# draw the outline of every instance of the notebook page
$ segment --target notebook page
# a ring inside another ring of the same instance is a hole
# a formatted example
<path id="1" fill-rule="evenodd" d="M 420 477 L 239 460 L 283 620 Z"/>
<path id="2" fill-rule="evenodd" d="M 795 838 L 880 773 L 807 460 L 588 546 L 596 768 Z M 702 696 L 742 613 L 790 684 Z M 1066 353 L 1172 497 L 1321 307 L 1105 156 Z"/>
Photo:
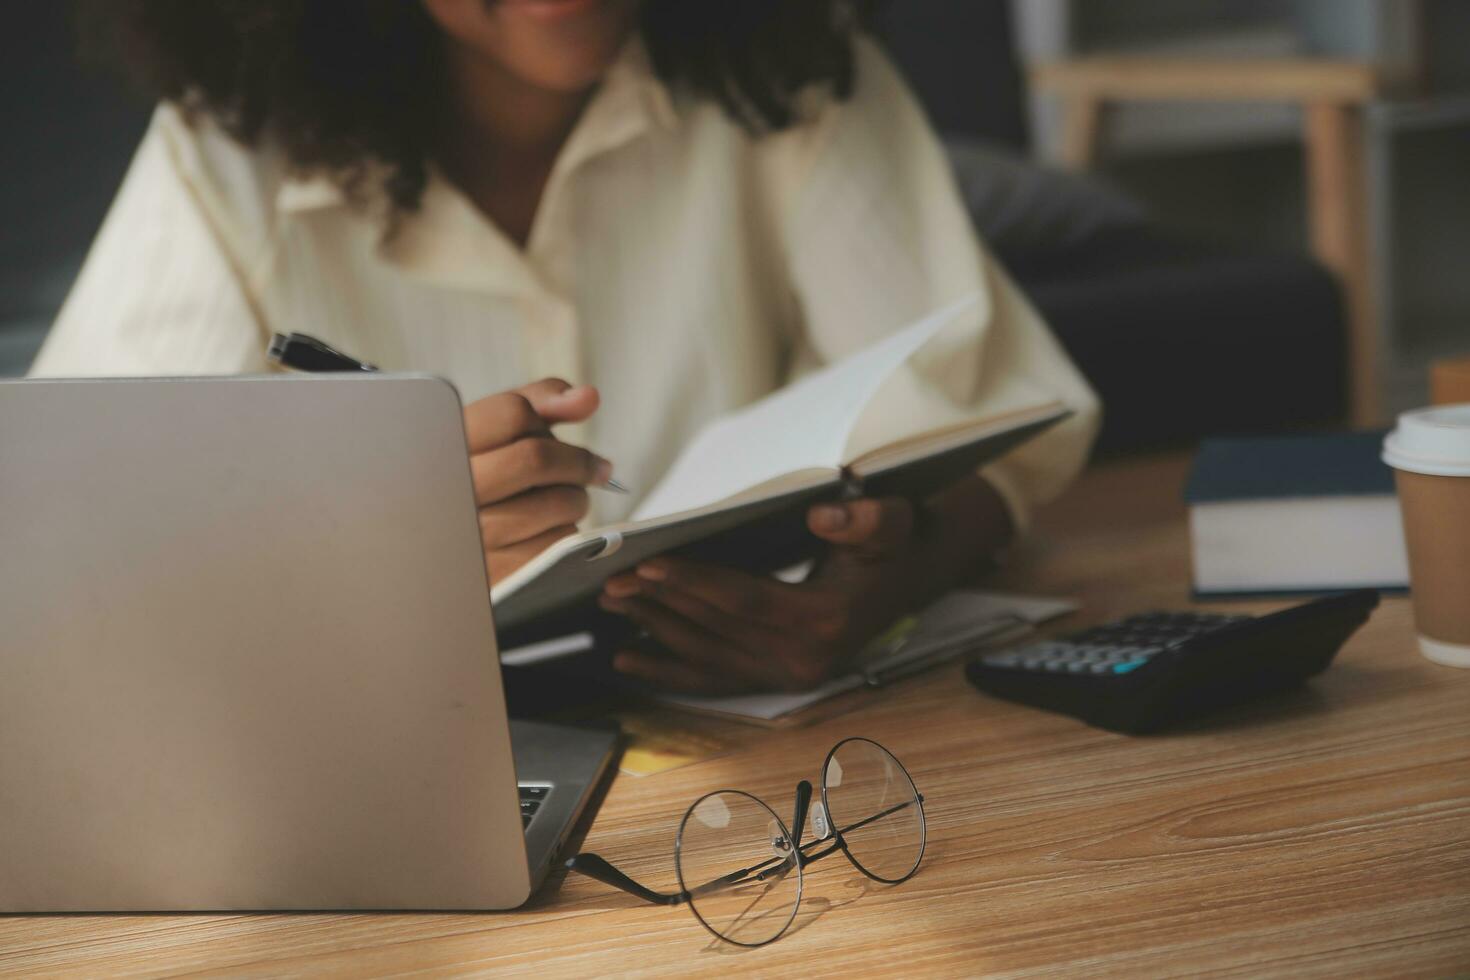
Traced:
<path id="1" fill-rule="evenodd" d="M 775 477 L 815 467 L 839 468 L 850 432 L 863 409 L 886 379 L 904 362 L 961 313 L 972 307 L 979 298 L 973 295 L 937 311 L 880 342 L 813 373 L 751 405 L 712 422 L 697 435 L 633 514 L 634 521 L 657 517 L 711 504 Z"/>

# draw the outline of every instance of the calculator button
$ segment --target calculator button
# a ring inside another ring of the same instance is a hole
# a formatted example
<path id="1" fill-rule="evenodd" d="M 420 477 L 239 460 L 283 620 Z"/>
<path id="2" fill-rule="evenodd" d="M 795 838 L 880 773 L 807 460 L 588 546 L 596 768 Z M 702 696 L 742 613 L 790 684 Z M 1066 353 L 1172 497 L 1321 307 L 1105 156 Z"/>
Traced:
<path id="1" fill-rule="evenodd" d="M 521 799 L 541 799 L 545 797 L 549 791 L 549 787 L 543 786 L 522 785 L 518 787 Z"/>
<path id="2" fill-rule="evenodd" d="M 1043 661 L 1042 665 L 1045 670 L 1049 672 L 1057 672 L 1065 670 L 1069 664 L 1066 661 L 1058 658 L 1054 658 Z"/>
<path id="3" fill-rule="evenodd" d="M 1113 667 L 1112 663 L 1096 662 L 1088 665 L 1088 670 L 1094 674 L 1111 674 Z"/>
<path id="4" fill-rule="evenodd" d="M 1066 664 L 1067 671 L 1071 673 L 1081 673 L 1092 669 L 1095 665 L 1083 660 L 1074 660 Z"/>
<path id="5" fill-rule="evenodd" d="M 1118 651 L 1120 660 L 1132 660 L 1147 659 L 1160 652 L 1162 648 L 1155 646 L 1131 646 Z"/>
<path id="6" fill-rule="evenodd" d="M 1135 659 L 1118 663 L 1112 665 L 1112 670 L 1115 675 L 1119 675 L 1128 673 L 1146 664 L 1146 660 Z"/>

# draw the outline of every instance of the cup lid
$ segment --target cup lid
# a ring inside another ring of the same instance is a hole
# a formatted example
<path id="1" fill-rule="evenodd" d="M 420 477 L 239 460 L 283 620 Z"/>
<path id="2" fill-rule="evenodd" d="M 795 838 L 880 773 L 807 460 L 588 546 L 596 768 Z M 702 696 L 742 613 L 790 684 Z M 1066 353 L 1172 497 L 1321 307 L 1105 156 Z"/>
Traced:
<path id="1" fill-rule="evenodd" d="M 1386 437 L 1382 454 L 1383 461 L 1394 468 L 1429 475 L 1456 476 L 1470 476 L 1470 403 L 1420 409 L 1400 414 L 1396 429 Z"/>

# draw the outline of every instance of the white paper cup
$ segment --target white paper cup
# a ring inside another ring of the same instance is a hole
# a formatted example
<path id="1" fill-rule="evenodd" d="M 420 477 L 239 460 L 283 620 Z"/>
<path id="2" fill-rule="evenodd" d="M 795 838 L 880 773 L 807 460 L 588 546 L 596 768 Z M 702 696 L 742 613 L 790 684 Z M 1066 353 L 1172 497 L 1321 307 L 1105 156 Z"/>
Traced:
<path id="1" fill-rule="evenodd" d="M 1397 428 L 1385 439 L 1382 459 L 1395 470 L 1409 559 L 1411 586 L 1420 650 L 1430 660 L 1451 666 L 1470 667 L 1470 403 L 1417 410 L 1400 415 Z"/>

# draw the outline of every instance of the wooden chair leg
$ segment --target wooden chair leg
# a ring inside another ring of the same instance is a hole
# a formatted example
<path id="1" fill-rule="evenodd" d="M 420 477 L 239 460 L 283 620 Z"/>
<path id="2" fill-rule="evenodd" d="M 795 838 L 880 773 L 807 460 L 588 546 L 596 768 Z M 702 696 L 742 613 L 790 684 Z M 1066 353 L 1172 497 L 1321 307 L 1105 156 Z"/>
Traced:
<path id="1" fill-rule="evenodd" d="M 1075 95 L 1065 99 L 1061 153 L 1061 163 L 1069 169 L 1080 171 L 1091 169 L 1096 163 L 1103 105 L 1099 99 L 1083 95 Z"/>
<path id="2" fill-rule="evenodd" d="M 1378 331 L 1372 300 L 1366 221 L 1366 195 L 1360 115 L 1354 107 L 1342 104 L 1314 104 L 1305 106 L 1305 144 L 1312 248 L 1317 258 L 1338 276 L 1344 292 L 1348 324 L 1350 414 L 1355 426 L 1378 425 L 1381 413 L 1378 364 Z"/>

